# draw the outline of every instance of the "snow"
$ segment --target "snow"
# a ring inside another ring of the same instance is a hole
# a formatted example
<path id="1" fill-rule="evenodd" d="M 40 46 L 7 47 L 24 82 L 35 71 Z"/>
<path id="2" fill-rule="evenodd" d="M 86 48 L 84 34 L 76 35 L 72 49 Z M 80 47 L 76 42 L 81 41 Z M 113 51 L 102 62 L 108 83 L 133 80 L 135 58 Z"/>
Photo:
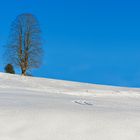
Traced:
<path id="1" fill-rule="evenodd" d="M 0 140 L 68 140 L 140 140 L 140 89 L 134 88 L 128 88 L 98 85 L 82 83 L 71 82 L 59 80 L 40 78 L 26 77 L 15 75 L 0 73 Z"/>

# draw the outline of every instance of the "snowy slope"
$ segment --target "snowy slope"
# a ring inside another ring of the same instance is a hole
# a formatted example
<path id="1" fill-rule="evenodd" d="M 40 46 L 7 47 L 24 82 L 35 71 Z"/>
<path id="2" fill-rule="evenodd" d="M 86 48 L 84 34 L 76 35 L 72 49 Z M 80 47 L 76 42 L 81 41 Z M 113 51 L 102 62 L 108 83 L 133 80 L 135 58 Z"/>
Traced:
<path id="1" fill-rule="evenodd" d="M 0 140 L 68 140 L 136 140 L 140 140 L 140 89 L 136 89 L 128 88 L 105 86 L 81 83 L 71 82 L 58 80 L 38 78 L 29 77 L 25 77 L 14 75 L 0 73 Z"/>

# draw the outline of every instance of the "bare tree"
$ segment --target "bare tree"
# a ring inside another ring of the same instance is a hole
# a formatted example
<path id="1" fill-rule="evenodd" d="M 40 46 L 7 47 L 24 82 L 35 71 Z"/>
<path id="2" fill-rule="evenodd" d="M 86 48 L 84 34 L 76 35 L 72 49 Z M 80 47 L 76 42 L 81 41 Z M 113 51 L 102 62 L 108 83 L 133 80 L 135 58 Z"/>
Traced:
<path id="1" fill-rule="evenodd" d="M 42 49 L 41 44 L 42 46 L 41 36 L 41 32 L 38 21 L 37 20 L 35 16 L 31 14 L 22 14 L 18 16 L 17 17 L 14 21 L 13 21 L 11 26 L 11 30 L 7 46 L 7 56 L 9 61 L 13 64 L 21 69 L 22 75 L 26 75 L 27 70 L 34 68 L 38 68 L 39 67 L 41 63 L 42 53 Z"/>

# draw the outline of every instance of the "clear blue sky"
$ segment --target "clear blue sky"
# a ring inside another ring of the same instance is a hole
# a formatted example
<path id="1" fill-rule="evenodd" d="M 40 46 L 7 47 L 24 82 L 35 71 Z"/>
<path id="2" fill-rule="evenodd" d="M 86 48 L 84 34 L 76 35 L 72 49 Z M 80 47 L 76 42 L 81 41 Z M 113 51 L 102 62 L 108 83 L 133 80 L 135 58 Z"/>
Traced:
<path id="1" fill-rule="evenodd" d="M 8 36 L 11 22 L 13 21 L 18 14 L 29 12 L 36 15 L 40 23 L 43 33 L 44 46 L 43 46 L 45 54 L 43 64 L 41 68 L 33 71 L 33 75 L 37 76 L 70 80 L 93 83 L 125 86 L 136 87 L 140 87 L 140 2 L 137 0 L 71 0 L 5 0 L 0 3 L 0 50 L 0 71 L 3 71 L 4 64 L 3 63 L 3 53 L 4 49 L 3 45 L 6 43 Z"/>

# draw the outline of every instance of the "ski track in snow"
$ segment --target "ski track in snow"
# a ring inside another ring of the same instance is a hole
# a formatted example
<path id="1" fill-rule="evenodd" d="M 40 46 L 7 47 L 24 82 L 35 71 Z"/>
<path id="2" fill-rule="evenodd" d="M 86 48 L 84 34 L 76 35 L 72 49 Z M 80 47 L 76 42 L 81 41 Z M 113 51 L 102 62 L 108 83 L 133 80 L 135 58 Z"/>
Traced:
<path id="1" fill-rule="evenodd" d="M 74 102 L 74 103 L 82 105 L 91 105 L 93 104 L 85 100 L 76 100 L 72 102 Z"/>

